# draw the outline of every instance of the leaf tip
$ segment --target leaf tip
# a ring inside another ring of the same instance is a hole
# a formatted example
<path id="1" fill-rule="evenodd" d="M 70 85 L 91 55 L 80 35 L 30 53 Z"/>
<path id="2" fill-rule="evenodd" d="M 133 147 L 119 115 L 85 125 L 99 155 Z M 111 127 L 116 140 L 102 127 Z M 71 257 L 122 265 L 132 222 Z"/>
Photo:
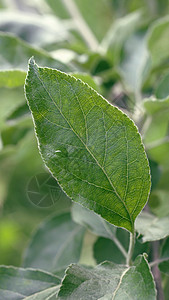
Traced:
<path id="1" fill-rule="evenodd" d="M 32 66 L 35 65 L 35 60 L 33 55 L 29 60 L 28 62 L 30 66 L 31 64 Z"/>

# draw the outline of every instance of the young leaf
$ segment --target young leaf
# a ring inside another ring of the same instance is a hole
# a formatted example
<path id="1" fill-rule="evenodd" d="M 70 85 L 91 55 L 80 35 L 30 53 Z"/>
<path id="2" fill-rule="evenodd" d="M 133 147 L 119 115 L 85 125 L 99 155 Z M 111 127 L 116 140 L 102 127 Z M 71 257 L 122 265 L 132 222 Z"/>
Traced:
<path id="1" fill-rule="evenodd" d="M 48 220 L 44 221 L 34 234 L 30 243 L 26 251 L 23 263 L 24 267 L 33 267 L 40 268 L 47 271 L 51 271 L 52 273 L 65 270 L 69 264 L 74 262 L 78 262 L 80 257 L 85 229 L 73 222 L 69 213 L 61 213 L 63 214 L 52 216 Z"/>
<path id="2" fill-rule="evenodd" d="M 56 276 L 55 275 L 38 270 L 34 269 L 28 269 L 18 268 L 12 267 L 0 266 L 0 299 L 7 300 L 18 300 L 27 298 L 28 296 L 32 296 L 35 294 L 50 288 L 52 288 L 52 292 L 56 294 L 58 286 L 59 283 L 60 285 L 60 279 Z M 29 299 L 31 299 L 31 300 L 35 299 L 39 299 L 34 297 Z M 44 298 L 39 298 L 42 299 Z"/>
<path id="3" fill-rule="evenodd" d="M 93 269 L 86 269 L 78 265 L 72 265 L 67 269 L 66 274 L 61 286 L 58 296 L 58 300 L 68 300 L 79 299 L 83 300 L 88 299 L 99 300 L 97 299 L 116 300 L 124 300 L 128 299 L 143 300 L 147 299 L 152 300 L 156 300 L 156 295 L 154 283 L 148 264 L 144 256 L 139 256 L 132 267 L 128 268 L 125 266 L 120 265 L 116 265 L 110 262 L 104 262 L 103 264 L 99 265 Z"/>
<path id="4" fill-rule="evenodd" d="M 143 236 L 142 240 L 143 242 L 150 241 L 154 241 L 162 239 L 169 235 L 169 217 L 159 218 L 155 216 L 148 213 L 142 212 L 138 217 L 136 220 L 135 224 L 136 230 L 139 234 Z"/>
<path id="5" fill-rule="evenodd" d="M 133 122 L 124 114 L 115 107 L 111 105 L 102 97 L 87 85 L 71 76 L 56 70 L 45 68 L 39 68 L 31 58 L 25 89 L 29 105 L 33 116 L 41 154 L 45 163 L 68 195 L 73 200 L 94 211 L 111 223 L 117 226 L 123 227 L 132 232 L 134 229 L 134 220 L 145 204 L 147 200 L 150 188 L 150 180 L 149 167 L 140 136 Z"/>

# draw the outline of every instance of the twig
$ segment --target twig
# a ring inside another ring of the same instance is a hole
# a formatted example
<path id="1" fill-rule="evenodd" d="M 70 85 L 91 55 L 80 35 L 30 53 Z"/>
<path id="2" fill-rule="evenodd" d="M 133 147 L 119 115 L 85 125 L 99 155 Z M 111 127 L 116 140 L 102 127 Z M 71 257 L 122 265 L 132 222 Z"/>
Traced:
<path id="1" fill-rule="evenodd" d="M 92 32 L 88 25 L 81 14 L 78 8 L 73 0 L 62 0 L 64 5 L 68 11 L 74 22 L 77 28 L 81 34 L 83 38 L 88 46 L 92 51 L 96 51 L 97 50 L 99 46 L 98 42 L 96 38 Z"/>
<path id="2" fill-rule="evenodd" d="M 164 258 L 158 259 L 154 261 L 149 264 L 151 266 L 149 267 L 154 267 L 154 266 L 166 261 L 169 260 L 169 257 L 167 258 L 168 257 Z"/>
<path id="3" fill-rule="evenodd" d="M 161 282 L 161 276 L 160 271 L 157 264 L 156 264 L 152 267 L 152 271 L 156 285 L 157 293 L 157 299 L 160 300 L 164 300 L 164 295 Z M 154 262 L 158 260 L 159 252 L 159 241 L 156 241 L 152 243 L 153 257 Z"/>

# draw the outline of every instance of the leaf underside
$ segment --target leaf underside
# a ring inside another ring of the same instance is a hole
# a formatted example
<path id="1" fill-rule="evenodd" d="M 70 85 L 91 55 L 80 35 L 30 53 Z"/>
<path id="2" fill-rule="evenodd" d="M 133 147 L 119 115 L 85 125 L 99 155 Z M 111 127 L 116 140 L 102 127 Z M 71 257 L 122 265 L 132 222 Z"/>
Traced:
<path id="1" fill-rule="evenodd" d="M 129 268 L 125 266 L 121 265 L 117 265 L 109 262 L 105 262 L 97 266 L 93 269 L 87 269 L 81 266 L 77 265 L 72 265 L 67 269 L 66 274 L 62 282 L 58 297 L 59 300 L 70 300 L 79 299 L 83 300 L 88 299 L 96 300 L 100 299 L 113 300 L 124 300 L 128 299 L 143 300 L 147 299 L 152 300 L 156 300 L 156 293 L 155 288 L 154 281 L 146 260 L 144 256 L 138 256 L 133 266 Z"/>
<path id="2" fill-rule="evenodd" d="M 38 299 L 39 293 L 43 292 L 47 294 L 51 291 L 56 294 L 58 286 L 60 283 L 60 279 L 56 276 L 52 274 L 40 270 L 34 269 L 26 269 L 7 266 L 0 266 L 0 299 L 7 300 L 16 300 L 27 299 Z M 41 300 L 44 298 L 39 298 Z"/>
<path id="3" fill-rule="evenodd" d="M 133 122 L 123 113 L 111 105 L 101 96 L 87 85 L 71 76 L 56 70 L 45 68 L 39 68 L 31 58 L 25 88 L 27 100 L 33 116 L 36 133 L 42 158 L 49 169 L 58 182 L 71 199 L 92 210 L 99 214 L 108 221 L 116 226 L 123 227 L 132 232 L 134 229 L 134 220 L 144 206 L 147 200 L 150 188 L 150 179 L 149 168 L 147 160 L 140 136 Z"/>

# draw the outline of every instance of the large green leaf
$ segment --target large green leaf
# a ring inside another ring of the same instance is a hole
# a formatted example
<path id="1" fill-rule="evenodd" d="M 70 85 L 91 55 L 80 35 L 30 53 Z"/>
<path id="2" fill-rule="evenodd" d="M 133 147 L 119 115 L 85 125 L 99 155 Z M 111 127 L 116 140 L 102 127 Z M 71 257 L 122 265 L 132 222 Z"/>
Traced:
<path id="1" fill-rule="evenodd" d="M 108 262 L 104 262 L 103 264 L 99 265 L 93 269 L 86 269 L 78 265 L 72 265 L 67 269 L 66 274 L 61 287 L 58 297 L 59 300 L 63 299 L 68 300 L 80 299 L 82 300 L 91 299 L 96 300 L 100 299 L 113 300 L 127 300 L 125 299 L 143 300 L 147 299 L 152 300 L 156 300 L 156 295 L 154 283 L 151 273 L 146 260 L 144 256 L 139 256 L 132 267 L 128 268 L 126 266 L 118 265 Z"/>
<path id="2" fill-rule="evenodd" d="M 78 225 L 72 221 L 69 213 L 62 213 L 64 214 L 56 215 L 51 217 L 47 220 L 43 222 L 34 234 L 28 247 L 26 251 L 23 263 L 24 267 L 32 267 L 39 268 L 56 273 L 66 269 L 69 264 L 78 262 L 81 254 L 83 238 L 85 232 L 84 228 Z"/>
<path id="3" fill-rule="evenodd" d="M 44 272 L 40 270 L 32 269 L 28 269 L 18 268 L 12 267 L 0 266 L 0 299 L 7 300 L 14 300 L 27 299 L 27 297 L 32 300 L 37 298 L 35 298 L 35 293 L 37 296 L 39 292 L 43 291 L 47 294 L 47 290 L 49 295 L 52 293 L 56 295 L 58 287 L 57 287 L 61 280 L 56 276 L 52 274 Z M 41 300 L 44 298 L 39 298 Z M 49 290 L 50 290 L 50 294 L 49 294 Z M 27 296 L 31 296 L 30 298 Z"/>
<path id="4" fill-rule="evenodd" d="M 31 58 L 25 88 L 28 101 L 35 123 L 37 136 L 42 156 L 46 164 L 70 198 L 75 201 L 94 211 L 111 223 L 118 226 L 123 227 L 132 232 L 134 229 L 134 220 L 145 204 L 147 200 L 150 188 L 150 180 L 149 167 L 139 133 L 131 120 L 124 114 L 115 107 L 111 105 L 96 92 L 87 85 L 71 76 L 55 70 L 44 68 L 39 68 Z"/>

